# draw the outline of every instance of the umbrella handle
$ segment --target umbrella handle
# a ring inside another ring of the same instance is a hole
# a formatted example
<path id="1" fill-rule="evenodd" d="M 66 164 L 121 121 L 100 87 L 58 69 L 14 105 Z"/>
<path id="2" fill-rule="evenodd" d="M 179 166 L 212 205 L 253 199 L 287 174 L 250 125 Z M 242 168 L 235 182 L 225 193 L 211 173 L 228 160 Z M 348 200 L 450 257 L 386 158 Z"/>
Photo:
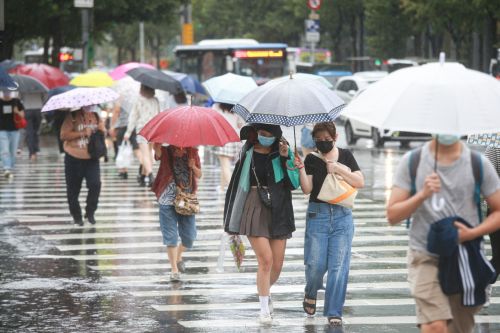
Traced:
<path id="1" fill-rule="evenodd" d="M 440 211 L 444 208 L 445 204 L 445 199 L 443 198 L 438 198 L 437 194 L 433 194 L 431 203 L 434 210 L 435 211 Z"/>

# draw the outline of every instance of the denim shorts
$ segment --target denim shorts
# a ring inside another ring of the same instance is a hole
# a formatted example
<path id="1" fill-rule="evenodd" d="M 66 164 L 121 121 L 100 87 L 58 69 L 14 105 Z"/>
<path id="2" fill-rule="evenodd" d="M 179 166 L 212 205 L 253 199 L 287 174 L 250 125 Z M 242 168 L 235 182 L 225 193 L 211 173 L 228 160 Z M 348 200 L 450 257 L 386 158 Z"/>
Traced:
<path id="1" fill-rule="evenodd" d="M 181 239 L 181 244 L 187 248 L 192 248 L 195 239 L 197 234 L 195 222 L 195 215 L 188 216 L 179 214 L 175 211 L 175 207 L 172 205 L 160 205 L 159 216 L 160 214 L 160 226 L 163 238 L 163 244 L 169 246 L 177 246 L 179 236 Z"/>

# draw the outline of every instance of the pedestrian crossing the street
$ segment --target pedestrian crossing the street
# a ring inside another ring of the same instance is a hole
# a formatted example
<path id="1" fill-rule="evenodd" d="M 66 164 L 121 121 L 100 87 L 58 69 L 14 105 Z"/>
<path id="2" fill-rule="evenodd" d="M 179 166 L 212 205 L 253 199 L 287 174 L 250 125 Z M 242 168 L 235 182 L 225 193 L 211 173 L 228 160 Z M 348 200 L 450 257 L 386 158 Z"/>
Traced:
<path id="1" fill-rule="evenodd" d="M 101 164 L 102 189 L 94 227 L 87 222 L 81 228 L 73 224 L 67 205 L 63 161 L 43 156 L 35 163 L 20 160 L 13 181 L 0 180 L 0 212 L 7 218 L 13 218 L 31 234 L 39 236 L 40 241 L 50 245 L 51 251 L 26 255 L 29 259 L 43 264 L 44 260 L 65 259 L 76 261 L 97 277 L 96 288 L 121 291 L 151 315 L 151 320 L 167 322 L 172 332 L 256 332 L 260 329 L 258 321 L 259 306 L 255 282 L 256 258 L 249 244 L 245 239 L 246 252 L 241 271 L 237 271 L 228 245 L 224 244 L 221 258 L 222 217 L 224 206 L 224 194 L 217 190 L 219 171 L 215 163 L 204 163 L 198 194 L 202 211 L 196 216 L 198 236 L 193 249 L 185 253 L 186 273 L 181 276 L 181 282 L 169 282 L 170 267 L 162 240 L 158 218 L 158 206 L 152 192 L 138 186 L 131 171 L 128 181 L 119 179 L 113 163 Z M 410 295 L 406 278 L 406 254 L 408 239 L 405 225 L 389 227 L 385 217 L 385 203 L 369 199 L 361 189 L 354 209 L 355 233 L 353 242 L 351 266 L 344 315 L 344 332 L 416 332 L 414 302 Z M 303 250 L 307 199 L 300 191 L 294 191 L 293 200 L 297 231 L 288 242 L 282 274 L 278 282 L 271 290 L 275 313 L 275 320 L 271 332 L 315 332 L 326 327 L 327 321 L 322 315 L 322 291 L 319 296 L 316 318 L 306 318 L 302 309 L 304 282 Z M 498 282 L 494 287 L 490 306 L 482 310 L 476 318 L 480 326 L 500 331 L 500 286 Z M 85 207 L 86 189 L 84 185 L 80 196 L 81 206 Z"/>

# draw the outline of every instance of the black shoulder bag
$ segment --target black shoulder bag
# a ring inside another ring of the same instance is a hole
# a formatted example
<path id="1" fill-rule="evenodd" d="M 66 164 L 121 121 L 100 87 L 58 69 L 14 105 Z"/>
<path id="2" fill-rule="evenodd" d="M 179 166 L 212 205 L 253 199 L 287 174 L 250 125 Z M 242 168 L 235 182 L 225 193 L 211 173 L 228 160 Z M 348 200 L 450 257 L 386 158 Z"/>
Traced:
<path id="1" fill-rule="evenodd" d="M 271 196 L 268 188 L 265 188 L 261 186 L 255 170 L 255 165 L 253 157 L 253 153 L 252 155 L 251 168 L 252 168 L 257 184 L 257 188 L 260 199 L 264 206 L 268 208 L 272 208 L 272 205 Z"/>
<path id="2" fill-rule="evenodd" d="M 89 155 L 90 155 L 91 159 L 98 159 L 107 155 L 107 148 L 105 142 L 105 136 L 103 132 L 99 130 L 97 130 L 93 132 L 89 138 L 88 143 L 88 147 L 87 147 Z M 99 126 L 99 116 L 96 114 L 97 121 Z"/>

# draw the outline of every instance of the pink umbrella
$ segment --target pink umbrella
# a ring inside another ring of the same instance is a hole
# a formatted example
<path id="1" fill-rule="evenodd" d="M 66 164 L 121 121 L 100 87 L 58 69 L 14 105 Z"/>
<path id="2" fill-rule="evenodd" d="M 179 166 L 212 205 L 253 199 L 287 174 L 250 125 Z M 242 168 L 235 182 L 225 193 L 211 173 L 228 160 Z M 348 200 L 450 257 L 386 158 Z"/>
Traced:
<path id="1" fill-rule="evenodd" d="M 151 119 L 142 129 L 139 134 L 145 138 L 150 142 L 161 143 L 166 143 L 180 147 L 191 147 L 201 145 L 205 145 L 222 146 L 229 142 L 238 142 L 240 140 L 238 135 L 229 123 L 221 114 L 213 109 L 197 106 L 179 106 L 160 113 Z"/>
<path id="2" fill-rule="evenodd" d="M 104 87 L 98 88 L 76 88 L 66 92 L 51 97 L 43 107 L 41 112 L 63 109 L 80 108 L 85 106 L 89 106 L 112 101 L 120 97 L 120 95 L 111 89 Z"/>
<path id="3" fill-rule="evenodd" d="M 125 64 L 120 65 L 108 74 L 111 76 L 114 81 L 119 80 L 127 76 L 126 72 L 130 70 L 138 67 L 142 67 L 146 68 L 155 69 L 155 67 L 149 64 L 143 63 L 134 62 L 130 62 Z"/>

